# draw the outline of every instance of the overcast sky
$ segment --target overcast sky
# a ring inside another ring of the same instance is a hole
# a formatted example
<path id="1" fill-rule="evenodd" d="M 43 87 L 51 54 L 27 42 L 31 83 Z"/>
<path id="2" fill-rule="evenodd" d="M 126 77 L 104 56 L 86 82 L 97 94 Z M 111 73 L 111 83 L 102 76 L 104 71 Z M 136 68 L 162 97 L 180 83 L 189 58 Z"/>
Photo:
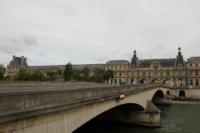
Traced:
<path id="1" fill-rule="evenodd" d="M 191 56 L 200 56 L 200 0 L 0 0 L 0 64 L 8 64 L 13 55 L 20 56 L 27 56 L 29 65 L 40 65 L 63 64 L 70 62 L 73 64 L 102 63 L 112 59 L 125 59 L 130 60 L 135 48 L 138 52 L 138 58 L 175 58 L 178 46 L 181 46 L 183 53 L 185 59 Z"/>

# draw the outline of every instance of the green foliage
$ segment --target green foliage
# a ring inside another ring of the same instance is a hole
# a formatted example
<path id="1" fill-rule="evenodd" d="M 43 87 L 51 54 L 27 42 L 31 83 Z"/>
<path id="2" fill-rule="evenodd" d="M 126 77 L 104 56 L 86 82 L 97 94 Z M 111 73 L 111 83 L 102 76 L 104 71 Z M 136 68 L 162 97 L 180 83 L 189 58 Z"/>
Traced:
<path id="1" fill-rule="evenodd" d="M 31 73 L 27 72 L 26 71 L 22 69 L 22 71 L 21 69 L 15 77 L 14 75 L 14 80 L 18 80 L 25 81 L 31 80 Z"/>
<path id="2" fill-rule="evenodd" d="M 72 78 L 73 71 L 72 66 L 72 65 L 73 64 L 70 63 L 66 64 L 64 72 L 64 81 L 70 81 Z"/>
<path id="3" fill-rule="evenodd" d="M 90 76 L 90 81 L 94 82 L 103 83 L 104 81 L 103 77 L 104 73 L 104 71 L 100 69 L 96 69 L 95 71 L 94 69 L 94 74 L 91 78 Z"/>
<path id="4" fill-rule="evenodd" d="M 55 80 L 56 72 L 54 71 L 47 71 L 47 73 L 46 73 L 50 81 L 51 79 L 52 81 Z"/>
<path id="5" fill-rule="evenodd" d="M 5 76 L 4 79 L 5 80 L 7 81 L 12 80 L 12 77 L 10 76 Z"/>
<path id="6" fill-rule="evenodd" d="M 77 81 L 90 81 L 90 77 L 89 76 L 90 72 L 88 68 L 86 67 L 85 67 L 81 70 L 73 69 L 73 71 L 72 78 Z"/>
<path id="7" fill-rule="evenodd" d="M 62 70 L 58 68 L 56 71 L 57 76 L 58 75 L 62 75 Z"/>
<path id="8" fill-rule="evenodd" d="M 108 70 L 106 71 L 105 71 L 103 76 L 104 80 L 108 81 L 109 79 L 114 77 L 114 74 L 112 70 Z"/>
<path id="9" fill-rule="evenodd" d="M 32 73 L 31 80 L 36 81 L 44 81 L 48 80 L 48 76 L 47 78 L 42 72 L 39 71 L 35 71 Z"/>
<path id="10" fill-rule="evenodd" d="M 35 71 L 31 73 L 24 70 L 20 70 L 17 75 L 16 74 L 13 78 L 13 80 L 22 81 L 44 81 L 49 80 L 49 78 L 45 76 L 42 72 L 38 71 Z"/>
<path id="11" fill-rule="evenodd" d="M 102 82 L 107 81 L 111 78 L 113 78 L 114 74 L 113 76 L 113 71 L 109 70 L 105 71 L 101 69 L 97 69 L 92 72 L 92 74 L 91 74 L 89 69 L 86 67 L 81 70 L 73 69 L 72 78 L 73 79 L 77 81 L 82 81 L 93 82 L 104 83 Z M 93 76 L 90 76 L 91 75 Z"/>
<path id="12" fill-rule="evenodd" d="M 88 68 L 86 67 L 85 66 L 82 70 L 82 77 L 83 81 L 89 81 L 89 72 L 90 72 Z"/>
<path id="13" fill-rule="evenodd" d="M 85 67 L 81 70 L 73 69 L 71 63 L 66 64 L 63 74 L 61 69 L 55 68 L 50 69 L 44 73 L 40 71 L 35 71 L 29 72 L 25 70 L 20 70 L 18 74 L 13 77 L 9 77 L 5 78 L 8 80 L 10 79 L 22 81 L 50 81 L 48 80 L 52 81 L 58 78 L 63 75 L 65 81 L 72 81 L 70 80 L 82 81 L 93 82 L 104 83 L 102 82 L 107 81 L 111 78 L 113 78 L 113 72 L 110 70 L 105 71 L 101 69 L 97 69 L 93 71 L 90 71 L 89 68 Z M 93 76 L 90 76 L 91 75 Z"/>
<path id="14" fill-rule="evenodd" d="M 0 80 L 3 80 L 4 79 L 4 75 L 6 71 L 6 68 L 2 65 L 0 65 Z"/>
<path id="15" fill-rule="evenodd" d="M 82 80 L 81 71 L 77 70 L 78 69 L 73 69 L 73 71 L 72 78 L 77 81 L 81 81 Z"/>

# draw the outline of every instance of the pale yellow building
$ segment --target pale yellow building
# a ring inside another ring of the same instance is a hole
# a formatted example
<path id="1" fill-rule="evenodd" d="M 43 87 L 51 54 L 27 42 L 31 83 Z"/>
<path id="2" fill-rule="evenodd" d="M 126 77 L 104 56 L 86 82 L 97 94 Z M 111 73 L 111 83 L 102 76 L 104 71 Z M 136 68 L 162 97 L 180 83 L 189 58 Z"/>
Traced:
<path id="1" fill-rule="evenodd" d="M 109 84 L 127 84 L 148 83 L 158 83 L 170 85 L 170 86 L 180 88 L 186 88 L 191 87 L 196 88 L 200 87 L 200 57 L 192 57 L 185 61 L 181 52 L 181 48 L 179 48 L 178 51 L 176 58 L 162 59 L 138 59 L 137 55 L 135 50 L 133 56 L 130 62 L 127 60 L 112 60 L 107 62 L 105 66 L 105 70 L 111 69 L 114 73 L 114 78 L 109 80 Z"/>

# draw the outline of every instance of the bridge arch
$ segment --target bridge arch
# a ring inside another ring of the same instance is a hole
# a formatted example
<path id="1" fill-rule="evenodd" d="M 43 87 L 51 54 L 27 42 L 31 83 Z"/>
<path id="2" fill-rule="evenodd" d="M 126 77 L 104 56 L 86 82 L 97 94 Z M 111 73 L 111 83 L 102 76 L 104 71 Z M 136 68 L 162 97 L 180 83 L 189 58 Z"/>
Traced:
<path id="1" fill-rule="evenodd" d="M 147 79 L 141 79 L 139 82 L 139 83 L 144 84 L 146 84 L 148 82 Z"/>
<path id="2" fill-rule="evenodd" d="M 157 78 L 153 79 L 152 78 L 151 83 L 159 83 L 159 79 L 155 79 Z"/>
<path id="3" fill-rule="evenodd" d="M 183 79 L 181 78 L 177 78 L 176 80 L 175 78 L 175 83 L 176 87 L 182 87 L 183 85 Z"/>
<path id="4" fill-rule="evenodd" d="M 119 122 L 126 123 L 126 121 L 120 121 L 123 119 L 121 119 L 122 117 L 126 119 L 127 120 L 129 120 L 130 115 L 130 111 L 136 111 L 137 114 L 137 111 L 144 111 L 142 110 L 146 109 L 146 102 L 145 102 L 145 106 L 139 103 L 134 102 L 136 101 L 131 101 L 133 102 L 130 102 L 118 105 L 108 109 L 94 117 L 86 122 L 78 128 L 72 133 L 76 133 L 76 131 L 81 130 L 81 129 L 84 125 L 93 121 L 94 120 L 104 120 L 112 122 Z M 148 97 L 150 98 L 149 101 L 152 101 L 155 105 L 156 104 L 156 100 L 158 100 L 165 97 L 165 93 L 166 94 L 168 89 L 167 88 L 163 88 L 161 89 L 157 88 L 157 90 L 153 91 L 153 93 Z M 144 100 L 146 101 L 148 100 Z M 154 102 L 155 100 L 155 103 Z M 121 117 L 118 117 L 119 116 Z"/>
<path id="5" fill-rule="evenodd" d="M 93 97 L 98 99 L 87 99 L 87 96 L 84 102 L 88 101 L 88 103 L 80 102 L 75 103 L 75 108 L 74 106 L 70 109 L 65 110 L 62 106 L 58 108 L 56 106 L 56 112 L 46 114 L 42 115 L 39 117 L 33 117 L 31 120 L 32 125 L 30 126 L 26 124 L 24 124 L 18 129 L 19 128 L 14 125 L 19 125 L 23 121 L 16 121 L 16 124 L 13 124 L 12 130 L 15 131 L 20 132 L 21 130 L 25 131 L 27 131 L 22 133 L 27 133 L 36 129 L 41 129 L 42 124 L 45 128 L 46 126 L 45 132 L 42 130 L 37 132 L 40 133 L 47 133 L 48 130 L 52 130 L 52 132 L 60 133 L 62 131 L 63 132 L 69 133 L 73 132 L 86 123 L 102 114 L 114 109 L 118 110 L 120 109 L 125 112 L 127 113 L 127 110 L 135 109 L 138 110 L 146 109 L 148 107 L 147 105 L 147 101 L 150 101 L 155 98 L 161 97 L 165 94 L 168 89 L 164 87 L 156 85 L 150 85 L 146 84 L 144 85 L 127 86 L 123 86 L 107 89 L 106 87 L 105 90 L 109 90 L 108 91 L 110 95 L 109 95 L 105 97 L 96 97 L 96 90 L 95 93 L 95 97 Z M 120 100 L 114 94 L 118 94 L 118 89 L 124 90 L 126 97 Z M 52 125 L 56 125 L 55 126 L 54 130 L 51 129 Z M 98 88 L 97 92 L 103 93 Z M 91 95 L 89 91 L 86 96 Z M 0 128 L 1 130 L 3 126 L 1 124 Z M 78 92 L 74 94 L 78 94 L 81 92 Z M 59 94 L 57 97 L 60 97 L 60 92 Z M 57 109 L 63 109 L 59 111 Z M 29 119 L 25 120 L 29 121 Z M 89 90 L 90 91 L 94 89 Z"/>
<path id="6" fill-rule="evenodd" d="M 111 108 L 109 108 L 98 114 L 81 125 L 75 131 L 79 130 L 79 128 L 80 128 L 89 122 L 90 122 L 96 119 L 106 120 L 114 122 L 119 122 L 121 121 L 117 119 L 117 116 L 120 115 L 127 118 L 128 119 L 127 115 L 130 110 L 133 111 L 133 110 L 137 111 L 141 111 L 145 109 L 146 109 L 146 103 L 147 99 L 148 99 L 154 103 L 154 99 L 156 104 L 156 100 L 158 100 L 164 97 L 167 92 L 168 89 L 166 88 L 158 89 L 160 88 L 156 88 L 157 90 L 152 92 L 148 97 L 150 98 L 144 99 L 143 99 L 144 101 L 140 103 L 141 102 L 136 102 L 134 101 L 131 102 L 130 101 L 132 99 L 131 97 L 129 101 L 128 99 L 129 102 L 123 101 L 126 103 L 120 104 Z M 141 104 L 144 102 L 145 102 L 145 104 Z M 164 91 L 162 90 L 163 89 L 164 89 Z"/>
<path id="7" fill-rule="evenodd" d="M 168 86 L 173 87 L 176 83 L 176 81 L 170 78 L 165 78 L 167 79 L 163 79 L 161 83 Z"/>
<path id="8" fill-rule="evenodd" d="M 159 91 L 156 91 L 152 98 L 152 100 L 158 98 L 163 98 L 164 96 L 164 92 L 161 90 L 157 90 Z"/>
<path id="9" fill-rule="evenodd" d="M 166 93 L 168 95 L 170 95 L 170 91 L 168 89 Z"/>
<path id="10" fill-rule="evenodd" d="M 118 106 L 116 106 L 107 110 L 106 110 L 103 112 L 99 114 L 93 118 L 89 120 L 74 131 L 72 132 L 74 133 L 78 132 L 83 128 L 84 128 L 85 125 L 89 124 L 94 121 L 97 120 L 101 120 L 111 122 L 126 122 L 123 120 L 129 120 L 130 112 L 136 111 L 134 112 L 137 112 L 135 113 L 140 112 L 144 110 L 144 107 L 136 103 L 125 103 L 127 104 L 122 104 Z"/>
<path id="11" fill-rule="evenodd" d="M 171 79 L 164 79 L 162 83 L 162 84 L 167 85 L 165 84 L 169 84 L 170 80 Z"/>
<path id="12" fill-rule="evenodd" d="M 162 90 L 157 90 L 153 96 L 151 100 L 155 105 L 159 105 L 161 100 L 164 98 L 165 94 Z"/>
<path id="13" fill-rule="evenodd" d="M 179 93 L 179 97 L 183 97 L 184 98 L 186 96 L 186 92 L 184 90 L 180 90 Z"/>

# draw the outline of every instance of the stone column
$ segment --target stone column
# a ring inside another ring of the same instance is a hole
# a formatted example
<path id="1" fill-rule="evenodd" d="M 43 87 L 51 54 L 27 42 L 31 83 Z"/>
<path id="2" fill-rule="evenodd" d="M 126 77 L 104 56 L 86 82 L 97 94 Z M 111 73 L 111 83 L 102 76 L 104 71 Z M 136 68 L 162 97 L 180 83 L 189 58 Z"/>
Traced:
<path id="1" fill-rule="evenodd" d="M 151 127 L 159 127 L 160 125 L 160 113 L 161 111 L 150 101 L 148 101 L 146 109 L 142 111 L 140 110 L 129 109 L 123 110 L 119 110 L 106 115 L 102 117 L 99 119 L 112 122 L 116 122 L 128 124 L 132 124 L 144 126 Z"/>
<path id="2" fill-rule="evenodd" d="M 155 105 L 169 106 L 172 105 L 172 98 L 170 96 L 166 96 L 166 97 L 154 99 L 153 102 Z"/>
<path id="3" fill-rule="evenodd" d="M 140 112 L 138 112 L 132 116 L 132 123 L 138 125 L 150 127 L 159 127 L 160 125 L 160 113 L 161 111 L 150 101 L 149 102 L 148 100 L 147 107 L 144 111 Z"/>

